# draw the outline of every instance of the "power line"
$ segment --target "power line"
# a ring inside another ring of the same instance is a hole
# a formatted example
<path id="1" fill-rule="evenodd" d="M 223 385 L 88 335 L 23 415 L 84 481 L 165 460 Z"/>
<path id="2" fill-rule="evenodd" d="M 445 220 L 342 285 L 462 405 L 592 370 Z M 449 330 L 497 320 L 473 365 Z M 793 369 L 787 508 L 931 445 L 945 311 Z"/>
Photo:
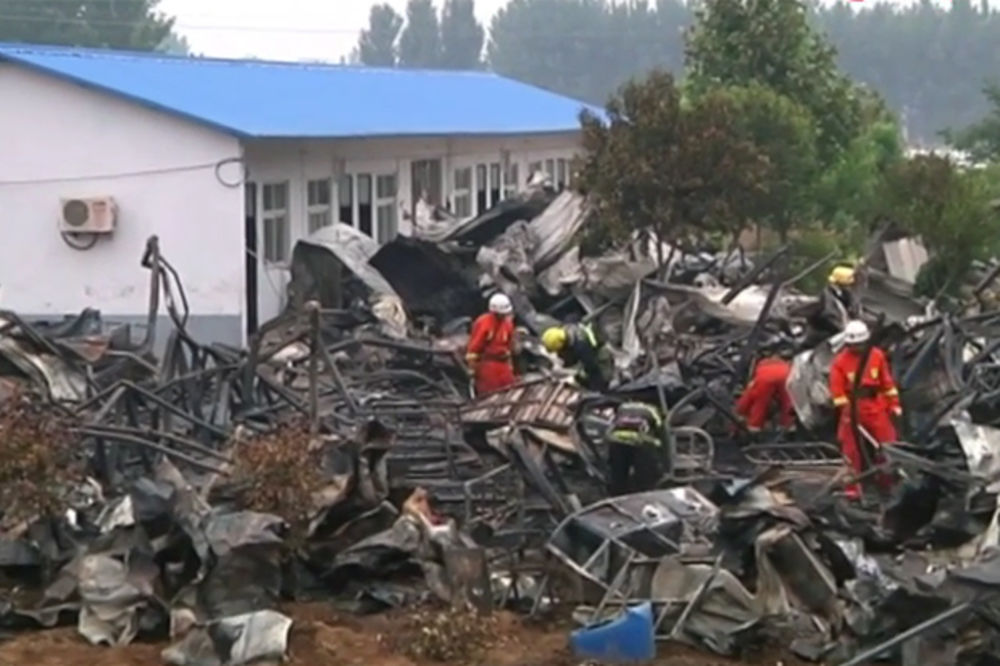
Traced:
<path id="1" fill-rule="evenodd" d="M 155 168 L 151 169 L 88 175 L 16 180 L 0 180 L 0 186 L 10 186 L 78 182 L 90 180 L 110 180 L 152 175 L 197 171 L 211 169 L 215 169 L 217 178 L 225 185 L 229 187 L 238 187 L 243 183 L 230 183 L 222 180 L 219 172 L 226 164 L 242 164 L 242 158 L 232 157 L 217 161 L 180 166 Z"/>

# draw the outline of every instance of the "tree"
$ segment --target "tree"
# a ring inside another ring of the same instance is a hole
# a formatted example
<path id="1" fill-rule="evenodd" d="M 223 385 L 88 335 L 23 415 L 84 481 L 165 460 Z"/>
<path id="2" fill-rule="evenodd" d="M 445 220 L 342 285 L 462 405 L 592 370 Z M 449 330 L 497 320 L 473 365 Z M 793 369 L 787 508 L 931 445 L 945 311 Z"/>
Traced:
<path id="1" fill-rule="evenodd" d="M 921 236 L 934 255 L 935 260 L 922 280 L 918 280 L 918 287 L 933 292 L 955 286 L 967 272 L 973 260 L 988 257 L 997 249 L 997 239 L 1000 232 L 1000 216 L 992 204 L 997 191 L 993 173 L 976 170 L 962 170 L 945 157 L 932 154 L 918 156 L 898 163 L 889 173 L 882 195 L 884 214 L 911 232 Z"/>
<path id="2" fill-rule="evenodd" d="M 190 44 L 186 38 L 171 32 L 158 46 L 156 50 L 170 55 L 185 56 L 192 54 Z"/>
<path id="3" fill-rule="evenodd" d="M 720 85 L 763 85 L 800 104 L 810 111 L 818 123 L 820 155 L 826 161 L 833 160 L 861 131 L 861 105 L 852 82 L 838 71 L 834 50 L 808 22 L 804 0 L 706 0 L 696 12 L 695 24 L 690 32 L 687 47 L 687 71 L 693 90 L 702 90 Z"/>
<path id="4" fill-rule="evenodd" d="M 681 0 L 657 0 L 654 6 L 644 0 L 611 3 L 606 0 L 511 0 L 492 18 L 487 53 L 490 67 L 498 73 L 586 101 L 601 105 L 621 86 L 634 77 L 641 76 L 658 67 L 678 72 L 683 65 L 683 42 L 681 28 L 689 20 L 690 14 Z"/>
<path id="5" fill-rule="evenodd" d="M 368 66 L 393 67 L 397 64 L 397 55 L 396 42 L 403 24 L 403 18 L 388 4 L 372 5 L 369 15 L 369 27 L 361 32 L 356 50 L 358 62 Z"/>
<path id="6" fill-rule="evenodd" d="M 450 69 L 475 69 L 481 67 L 484 38 L 484 28 L 476 21 L 474 0 L 446 0 L 442 12 L 440 26 L 442 51 L 441 56 L 441 66 Z"/>
<path id="7" fill-rule="evenodd" d="M 978 161 L 1000 161 L 1000 86 L 994 84 L 987 87 L 984 92 L 992 107 L 989 115 L 976 123 L 958 132 L 946 132 L 945 135 L 956 148 L 969 152 L 972 159 Z"/>
<path id="8" fill-rule="evenodd" d="M 863 236 L 870 230 L 880 214 L 880 201 L 888 173 L 903 159 L 903 145 L 898 126 L 893 121 L 883 121 L 870 124 L 861 135 L 857 137 L 819 177 L 814 188 L 813 195 L 818 217 L 826 221 L 826 225 L 845 234 L 855 230 Z"/>
<path id="9" fill-rule="evenodd" d="M 438 18 L 431 0 L 409 0 L 406 15 L 406 24 L 399 41 L 399 65 L 403 67 L 430 68 L 441 66 L 441 36 Z"/>
<path id="10" fill-rule="evenodd" d="M 768 167 L 766 158 L 758 153 L 754 144 L 733 131 L 737 106 L 724 95 L 705 95 L 684 106 L 672 75 L 657 69 L 644 81 L 632 81 L 607 103 L 606 119 L 586 112 L 581 117 L 585 154 L 580 171 L 580 187 L 592 196 L 601 225 L 593 230 L 603 240 L 619 240 L 635 229 L 654 228 L 661 238 L 676 241 L 713 232 L 737 233 L 747 223 L 743 211 L 758 205 L 757 198 L 763 194 Z"/>
<path id="11" fill-rule="evenodd" d="M 124 3 L 111 0 L 0 0 L 0 41 L 54 44 L 82 47 L 111 48 L 150 51 L 159 49 L 172 35 L 174 20 L 156 11 L 159 0 L 130 0 Z"/>
<path id="12" fill-rule="evenodd" d="M 813 187 L 820 168 L 817 151 L 817 132 L 815 120 L 808 110 L 794 101 L 758 84 L 745 87 L 720 88 L 709 92 L 708 97 L 716 96 L 735 111 L 732 129 L 738 138 L 755 145 L 760 154 L 766 158 L 768 165 L 767 197 L 756 197 L 757 209 L 745 211 L 751 217 L 775 230 L 784 242 L 795 223 L 809 222 L 814 214 Z"/>

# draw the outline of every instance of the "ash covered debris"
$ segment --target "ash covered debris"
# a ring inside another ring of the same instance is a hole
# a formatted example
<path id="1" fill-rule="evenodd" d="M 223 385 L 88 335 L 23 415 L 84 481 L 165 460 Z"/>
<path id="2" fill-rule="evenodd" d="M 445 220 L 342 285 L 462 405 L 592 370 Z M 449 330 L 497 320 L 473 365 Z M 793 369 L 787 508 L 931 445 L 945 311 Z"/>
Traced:
<path id="1" fill-rule="evenodd" d="M 987 663 L 998 647 L 996 553 L 1000 544 L 1000 319 L 983 297 L 997 271 L 984 274 L 967 302 L 947 309 L 911 297 L 914 263 L 927 259 L 914 239 L 876 237 L 872 257 L 851 273 L 854 285 L 806 295 L 795 288 L 802 275 L 786 275 L 788 249 L 762 256 L 683 249 L 643 232 L 600 256 L 583 256 L 578 241 L 590 213 L 581 195 L 536 188 L 471 221 L 416 220 L 416 234 L 381 246 L 343 224 L 321 230 L 295 247 L 286 313 L 263 326 L 244 350 L 200 342 L 189 335 L 182 282 L 152 237 L 142 264 L 150 273 L 150 324 L 164 307 L 175 325 L 168 340 L 105 324 L 95 310 L 58 323 L 27 322 L 11 312 L 0 313 L 0 427 L 2 519 L 0 523 L 0 625 L 7 632 L 74 622 L 86 641 L 114 645 L 140 640 L 170 640 L 162 659 L 178 665 L 237 664 L 283 655 L 292 621 L 278 610 L 284 599 L 321 599 L 361 614 L 431 601 L 488 612 L 501 607 L 539 616 L 573 603 L 584 631 L 636 604 L 649 603 L 649 632 L 732 657 L 778 642 L 804 658 L 842 664 L 885 654 L 900 663 Z M 866 320 L 895 377 L 902 408 L 897 441 L 877 445 L 861 431 L 862 468 L 848 466 L 841 452 L 829 373 L 849 320 Z M 765 358 L 784 358 L 789 421 L 758 423 L 739 410 L 736 401 Z M 498 292 L 506 295 L 517 326 L 507 358 L 491 359 L 493 346 L 473 351 L 476 323 Z M 486 360 L 514 365 L 515 384 L 477 397 L 470 376 Z M 624 455 L 613 433 L 628 426 L 656 442 L 645 459 Z M 587 369 L 586 353 L 561 354 L 562 347 L 595 340 L 609 363 Z M 609 498 L 608 487 L 630 466 L 637 491 Z M 606 373 L 607 391 L 589 388 L 594 372 Z M 651 414 L 644 430 L 636 404 Z"/>

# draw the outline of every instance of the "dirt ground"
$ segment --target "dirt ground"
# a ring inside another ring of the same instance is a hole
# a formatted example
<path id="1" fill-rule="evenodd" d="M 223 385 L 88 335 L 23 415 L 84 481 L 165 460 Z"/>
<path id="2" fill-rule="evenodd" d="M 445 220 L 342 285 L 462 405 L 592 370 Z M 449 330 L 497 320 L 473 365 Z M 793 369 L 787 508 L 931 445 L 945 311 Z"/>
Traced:
<path id="1" fill-rule="evenodd" d="M 434 611 L 418 611 L 359 618 L 338 613 L 324 605 L 316 604 L 283 609 L 295 619 L 291 636 L 287 666 L 584 666 L 567 650 L 567 626 L 535 626 L 515 616 L 503 613 L 494 615 L 481 627 L 471 628 L 457 627 L 453 617 Z M 72 627 L 21 635 L 0 644 L 0 665 L 63 666 L 157 666 L 164 663 L 159 655 L 163 645 L 136 644 L 123 648 L 89 647 Z M 731 666 L 738 663 L 759 666 L 796 666 L 799 662 L 772 656 L 753 661 L 735 662 L 714 657 L 678 646 L 660 646 L 655 664 L 665 666 Z M 438 626 L 463 646 L 472 642 L 477 648 L 461 656 L 421 658 L 412 655 L 422 650 L 449 649 L 447 640 L 428 639 L 427 626 Z"/>

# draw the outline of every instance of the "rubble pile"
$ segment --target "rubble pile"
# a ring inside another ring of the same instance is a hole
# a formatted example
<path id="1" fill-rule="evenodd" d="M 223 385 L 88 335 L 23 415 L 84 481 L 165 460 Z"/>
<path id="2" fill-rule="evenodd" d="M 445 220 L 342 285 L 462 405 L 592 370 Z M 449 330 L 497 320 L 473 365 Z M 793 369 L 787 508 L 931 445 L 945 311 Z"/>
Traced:
<path id="1" fill-rule="evenodd" d="M 486 636 L 491 611 L 506 607 L 535 617 L 569 605 L 586 631 L 638 622 L 659 640 L 681 641 L 720 655 L 739 656 L 776 642 L 805 659 L 850 665 L 885 656 L 902 663 L 993 663 L 1000 652 L 1000 506 L 1000 317 L 977 302 L 946 314 L 912 297 L 911 239 L 878 240 L 858 291 L 878 345 L 889 351 L 905 409 L 902 438 L 856 480 L 841 456 L 827 378 L 848 314 L 832 299 L 797 292 L 784 248 L 765 256 L 682 249 L 643 232 L 599 257 L 582 256 L 577 240 L 589 214 L 581 196 L 539 186 L 467 222 L 428 212 L 414 222 L 414 235 L 381 246 L 344 224 L 322 229 L 295 247 L 286 313 L 262 327 L 245 350 L 197 341 L 189 334 L 187 300 L 180 278 L 151 238 L 142 262 L 150 276 L 150 320 L 144 333 L 106 325 L 95 310 L 59 323 L 27 322 L 11 312 L 0 313 L 0 509 L 0 626 L 11 631 L 75 622 L 80 634 L 95 645 L 169 639 L 163 661 L 184 666 L 246 663 L 283 656 L 292 620 L 278 610 L 281 600 L 324 600 L 357 614 L 438 601 L 456 609 L 428 617 L 427 632 L 410 646 L 421 659 L 471 653 Z M 608 499 L 605 436 L 615 404 L 626 397 L 662 406 L 669 430 L 659 490 Z M 470 322 L 497 288 L 510 295 L 523 334 L 517 385 L 476 399 L 463 360 Z M 799 427 L 794 433 L 751 436 L 731 405 L 762 351 L 794 357 L 788 385 Z M 615 378 L 607 395 L 583 391 L 537 340 L 545 326 L 568 321 L 593 323 L 606 336 L 615 356 Z M 167 340 L 157 340 L 155 321 L 163 305 L 174 325 Z M 865 501 L 849 502 L 840 491 L 855 480 L 866 485 Z M 888 473 L 897 482 L 884 493 L 873 480 Z"/>

